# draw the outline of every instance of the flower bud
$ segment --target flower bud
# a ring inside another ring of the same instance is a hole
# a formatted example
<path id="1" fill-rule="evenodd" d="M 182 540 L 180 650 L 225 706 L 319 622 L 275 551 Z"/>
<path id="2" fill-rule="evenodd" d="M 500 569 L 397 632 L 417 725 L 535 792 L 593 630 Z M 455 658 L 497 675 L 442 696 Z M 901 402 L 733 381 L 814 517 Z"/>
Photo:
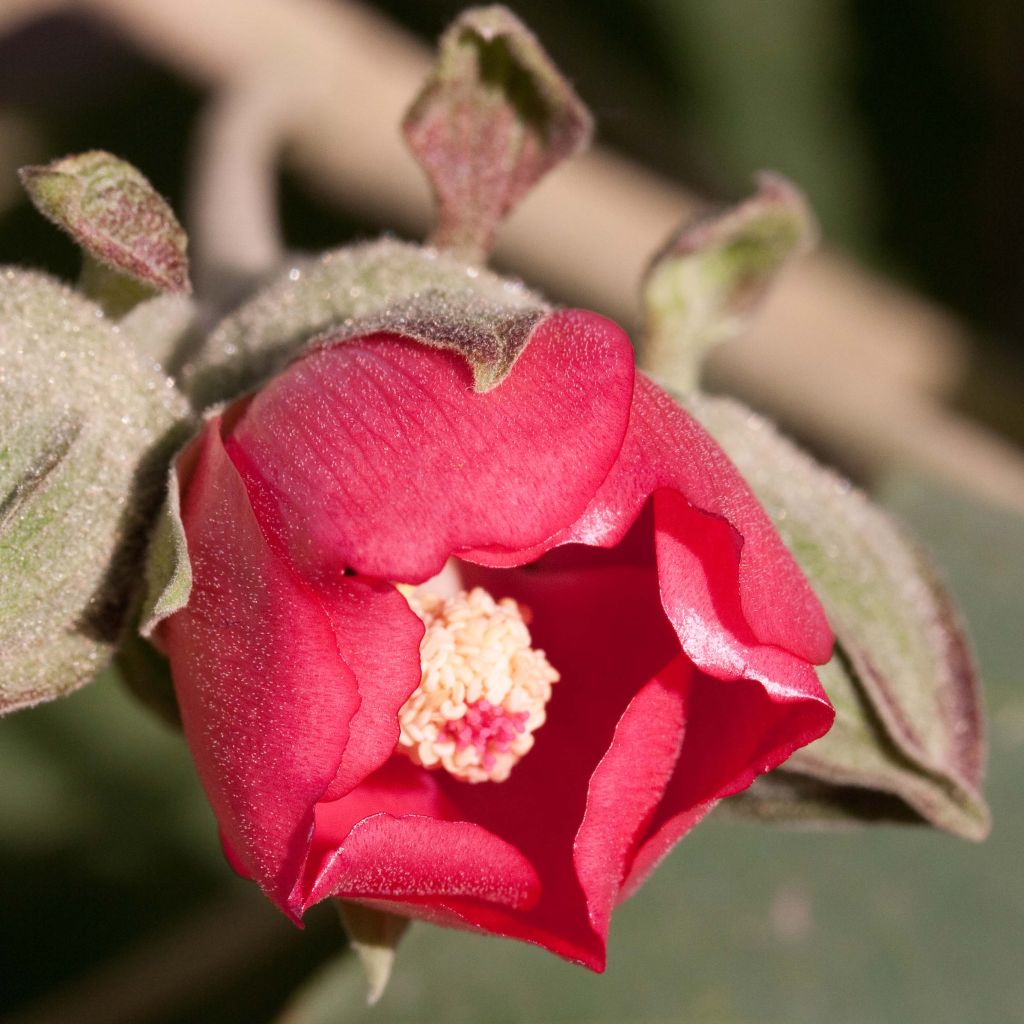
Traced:
<path id="1" fill-rule="evenodd" d="M 140 172 L 124 160 L 102 151 L 91 151 L 59 159 L 47 165 L 24 167 L 20 172 L 22 182 L 34 204 L 45 216 L 68 233 L 76 243 L 102 263 L 160 291 L 190 292 L 186 254 L 187 237 L 169 206 Z"/>
<path id="2" fill-rule="evenodd" d="M 108 314 L 118 317 L 157 292 L 187 294 L 191 292 L 186 254 L 187 237 L 169 205 L 134 166 L 104 151 L 90 151 L 58 159 L 46 165 L 24 167 L 19 172 L 23 186 L 39 211 L 69 235 L 84 253 L 81 288 L 96 299 Z"/>
<path id="3" fill-rule="evenodd" d="M 591 134 L 591 115 L 530 31 L 506 7 L 493 6 L 465 11 L 441 37 L 437 64 L 408 114 L 403 127 L 408 144 L 430 180 L 438 206 L 438 223 L 432 242 L 477 262 L 488 254 L 497 227 L 534 184 L 559 163 L 587 145 Z"/>
<path id="4" fill-rule="evenodd" d="M 654 258 L 641 285 L 645 319 L 639 359 L 644 368 L 673 387 L 688 390 L 696 385 L 705 357 L 714 346 L 740 333 L 785 266 L 812 246 L 816 233 L 815 220 L 799 190 L 780 175 L 764 173 L 758 176 L 758 192 L 738 205 L 683 224 Z"/>

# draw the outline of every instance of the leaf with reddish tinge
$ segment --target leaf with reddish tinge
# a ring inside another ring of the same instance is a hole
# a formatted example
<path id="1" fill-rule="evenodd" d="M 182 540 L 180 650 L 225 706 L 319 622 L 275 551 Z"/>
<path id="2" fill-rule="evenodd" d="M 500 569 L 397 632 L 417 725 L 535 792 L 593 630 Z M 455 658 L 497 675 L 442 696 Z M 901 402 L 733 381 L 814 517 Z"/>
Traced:
<path id="1" fill-rule="evenodd" d="M 72 237 L 84 251 L 101 264 L 157 291 L 187 293 L 191 291 L 186 253 L 187 237 L 169 205 L 134 166 L 104 151 L 91 151 L 62 158 L 45 165 L 24 167 L 19 172 L 24 187 L 40 212 Z"/>
<path id="2" fill-rule="evenodd" d="M 406 117 L 404 129 L 407 142 L 429 178 L 438 204 L 438 225 L 432 242 L 478 261 L 489 252 L 497 226 L 537 181 L 564 159 L 587 145 L 591 132 L 591 119 L 585 107 L 529 30 L 506 7 L 495 6 L 465 11 L 441 37 L 437 65 Z"/>

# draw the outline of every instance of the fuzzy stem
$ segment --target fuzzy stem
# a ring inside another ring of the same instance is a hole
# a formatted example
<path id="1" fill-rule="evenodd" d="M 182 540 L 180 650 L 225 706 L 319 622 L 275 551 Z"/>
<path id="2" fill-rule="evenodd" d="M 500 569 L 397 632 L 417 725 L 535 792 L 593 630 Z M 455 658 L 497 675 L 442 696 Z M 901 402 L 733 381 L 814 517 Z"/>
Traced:
<path id="1" fill-rule="evenodd" d="M 83 252 L 79 286 L 80 290 L 94 300 L 111 319 L 119 320 L 140 303 L 155 296 L 159 292 L 145 284 L 102 263 L 87 252 Z"/>

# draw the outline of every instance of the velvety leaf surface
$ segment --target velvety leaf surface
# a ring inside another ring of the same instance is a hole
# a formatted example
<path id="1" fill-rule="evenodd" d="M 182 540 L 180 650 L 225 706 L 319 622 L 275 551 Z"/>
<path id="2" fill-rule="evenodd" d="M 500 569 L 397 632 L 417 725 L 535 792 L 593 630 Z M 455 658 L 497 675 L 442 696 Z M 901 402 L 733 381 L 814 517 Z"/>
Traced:
<path id="1" fill-rule="evenodd" d="M 69 234 L 84 251 L 105 266 L 156 290 L 183 293 L 191 291 L 186 254 L 187 237 L 170 207 L 137 169 L 122 159 L 100 150 L 63 157 L 46 165 L 21 168 L 20 175 L 28 194 L 40 212 Z"/>
<path id="2" fill-rule="evenodd" d="M 691 396 L 687 403 L 727 451 L 760 498 L 823 601 L 838 640 L 837 655 L 821 676 L 837 711 L 837 723 L 826 737 L 792 756 L 785 769 L 842 787 L 859 786 L 898 797 L 923 819 L 969 838 L 982 838 L 989 828 L 988 812 L 980 792 L 984 755 L 978 679 L 960 616 L 927 558 L 888 516 L 844 480 L 813 462 L 757 415 L 732 401 Z M 756 791 L 743 799 L 755 813 L 768 814 Z M 850 814 L 864 816 L 863 801 L 853 800 Z M 837 788 L 837 799 L 849 796 Z"/>
<path id="3" fill-rule="evenodd" d="M 549 308 L 543 300 L 520 284 L 434 250 L 386 239 L 297 261 L 218 326 L 182 372 L 183 386 L 198 409 L 232 398 L 269 378 L 317 336 L 329 331 L 333 340 L 386 330 L 459 352 L 472 364 L 476 389 L 484 391 L 500 382 L 518 357 L 534 325 Z"/>
<path id="4" fill-rule="evenodd" d="M 497 226 L 539 179 L 590 141 L 591 119 L 586 109 L 531 32 L 507 8 L 498 5 L 466 10 L 442 36 L 435 69 L 404 120 L 406 140 L 429 178 L 438 206 L 438 223 L 432 242 L 479 262 L 489 252 Z"/>
<path id="5" fill-rule="evenodd" d="M 66 693 L 87 682 L 107 662 L 121 633 L 137 582 L 147 526 L 156 510 L 164 474 L 186 406 L 167 378 L 140 359 L 94 304 L 43 275 L 0 270 L 0 711 L 9 711 Z"/>
<path id="6" fill-rule="evenodd" d="M 179 294 L 161 294 L 139 303 L 118 320 L 117 328 L 128 340 L 133 349 L 142 357 L 150 359 L 172 377 L 179 366 L 185 345 L 191 340 L 190 333 L 198 317 L 198 307 L 190 296 Z"/>

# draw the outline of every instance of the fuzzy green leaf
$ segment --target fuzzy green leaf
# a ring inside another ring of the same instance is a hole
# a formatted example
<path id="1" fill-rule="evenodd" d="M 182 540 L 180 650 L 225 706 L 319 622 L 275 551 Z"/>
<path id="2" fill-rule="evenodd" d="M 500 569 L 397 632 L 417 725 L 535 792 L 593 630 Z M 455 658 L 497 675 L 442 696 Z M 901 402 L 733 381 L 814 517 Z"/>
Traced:
<path id="1" fill-rule="evenodd" d="M 529 340 L 535 326 L 549 309 L 544 301 L 521 285 L 434 250 L 384 239 L 296 262 L 216 328 L 201 351 L 185 367 L 181 379 L 197 410 L 231 399 L 264 381 L 321 335 L 332 341 L 385 330 L 462 354 L 472 367 L 477 390 L 488 390 L 502 381 Z"/>
<path id="2" fill-rule="evenodd" d="M 138 358 L 124 338 L 93 303 L 44 275 L 3 269 L 0 280 L 0 714 L 68 693 L 91 679 L 107 663 L 124 630 L 134 600 L 147 533 L 160 499 L 166 466 L 175 445 L 180 442 L 187 405 L 170 380 Z"/>
<path id="3" fill-rule="evenodd" d="M 181 732 L 182 725 L 168 660 L 146 640 L 139 636 L 130 634 L 122 642 L 115 656 L 114 662 L 120 677 L 131 693 L 163 722 Z"/>
<path id="4" fill-rule="evenodd" d="M 704 359 L 711 349 L 741 332 L 783 268 L 812 245 L 817 232 L 813 218 L 800 192 L 780 175 L 761 173 L 756 194 L 738 205 L 684 224 L 654 258 L 641 285 L 645 320 L 639 351 L 639 365 L 674 387 L 688 391 L 696 386 Z"/>
<path id="5" fill-rule="evenodd" d="M 827 735 L 790 757 L 782 771 L 818 782 L 818 794 L 832 792 L 834 813 L 855 817 L 872 817 L 864 791 L 880 793 L 891 817 L 894 797 L 919 818 L 966 838 L 981 839 L 989 832 L 989 813 L 980 792 L 984 759 L 979 684 L 963 626 L 949 596 L 926 557 L 883 511 L 847 482 L 817 464 L 759 416 L 734 401 L 690 395 L 684 401 L 729 454 L 767 510 L 821 600 L 838 639 L 836 657 L 820 672 L 823 684 L 837 709 L 836 724 Z M 764 816 L 770 803 L 782 817 L 806 817 L 806 809 L 790 813 L 778 798 L 778 778 L 759 791 L 756 787 L 733 805 Z M 862 791 L 851 800 L 850 788 Z"/>

